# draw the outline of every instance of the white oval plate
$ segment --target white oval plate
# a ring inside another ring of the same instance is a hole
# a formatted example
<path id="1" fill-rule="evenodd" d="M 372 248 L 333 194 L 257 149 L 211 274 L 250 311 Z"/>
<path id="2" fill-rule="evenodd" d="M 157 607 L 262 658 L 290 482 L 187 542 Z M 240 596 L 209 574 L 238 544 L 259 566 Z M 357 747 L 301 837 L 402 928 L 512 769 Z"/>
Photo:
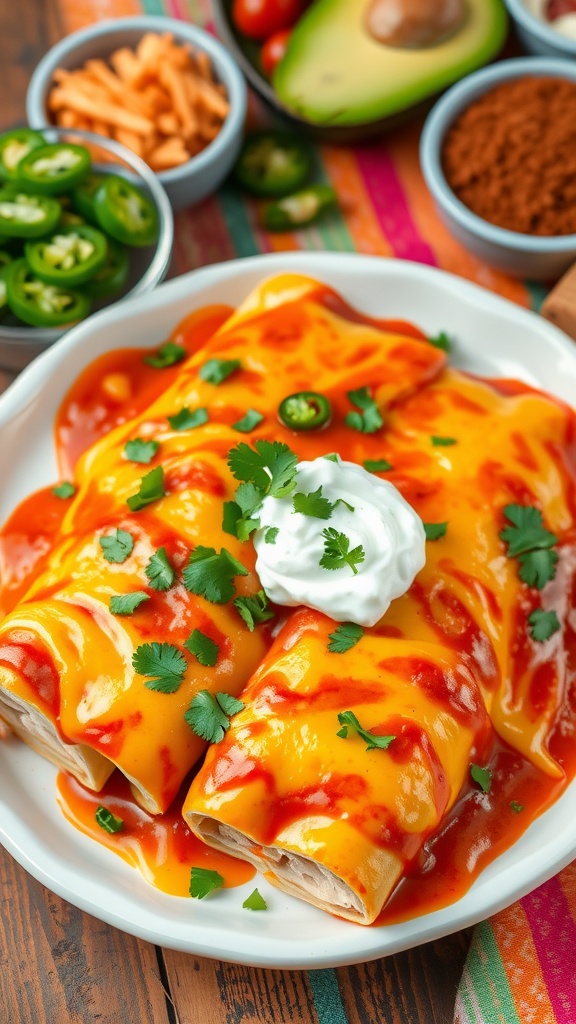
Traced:
<path id="1" fill-rule="evenodd" d="M 269 912 L 254 914 L 240 908 L 254 882 L 201 902 L 167 896 L 146 884 L 137 871 L 69 825 L 57 807 L 54 769 L 17 740 L 0 743 L 0 841 L 22 866 L 46 886 L 81 909 L 125 931 L 162 946 L 240 963 L 279 968 L 316 968 L 356 963 L 405 949 L 471 925 L 511 903 L 567 865 L 576 853 L 576 782 L 571 785 L 554 806 L 532 824 L 522 838 L 485 870 L 463 898 L 446 908 L 398 925 L 366 928 L 338 920 L 272 889 L 260 878 L 258 884 L 269 903 Z M 457 339 L 451 362 L 481 374 L 522 379 L 573 403 L 576 395 L 576 349 L 563 334 L 535 315 L 449 274 L 407 262 L 345 254 L 295 253 L 257 257 L 207 267 L 163 285 L 148 296 L 122 302 L 79 325 L 27 368 L 0 400 L 0 522 L 29 493 L 58 477 L 53 440 L 53 422 L 62 398 L 78 374 L 93 358 L 116 347 L 157 345 L 180 320 L 193 309 L 212 302 L 239 303 L 262 278 L 285 271 L 302 272 L 332 285 L 354 306 L 373 316 L 409 318 L 431 335 L 445 329 Z"/>

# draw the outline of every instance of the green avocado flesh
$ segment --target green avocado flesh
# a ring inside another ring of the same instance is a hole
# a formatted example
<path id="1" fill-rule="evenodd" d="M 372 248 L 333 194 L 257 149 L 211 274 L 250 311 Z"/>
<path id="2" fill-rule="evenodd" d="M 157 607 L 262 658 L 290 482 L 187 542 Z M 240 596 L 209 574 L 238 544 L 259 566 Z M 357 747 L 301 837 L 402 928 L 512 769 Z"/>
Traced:
<path id="1" fill-rule="evenodd" d="M 467 19 L 455 34 L 434 46 L 413 50 L 383 45 L 371 37 L 364 26 L 369 0 L 315 0 L 298 22 L 291 35 L 286 53 L 275 69 L 273 84 L 279 99 L 293 113 L 316 125 L 357 125 L 379 120 L 401 112 L 432 96 L 488 61 L 500 50 L 506 34 L 507 16 L 501 0 L 467 0 Z"/>

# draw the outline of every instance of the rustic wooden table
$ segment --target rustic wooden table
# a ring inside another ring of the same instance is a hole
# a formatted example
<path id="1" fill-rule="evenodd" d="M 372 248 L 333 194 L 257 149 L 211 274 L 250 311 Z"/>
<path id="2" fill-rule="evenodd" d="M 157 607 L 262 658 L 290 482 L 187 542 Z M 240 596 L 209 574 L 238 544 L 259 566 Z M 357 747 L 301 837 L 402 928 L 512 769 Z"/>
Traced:
<path id="1" fill-rule="evenodd" d="M 88 1024 L 93 1021 L 108 1024 L 385 1024 L 452 1024 L 455 995 L 469 941 L 469 933 L 464 932 L 373 963 L 326 972 L 311 985 L 306 973 L 240 967 L 162 949 L 128 936 L 76 909 L 31 878 L 0 847 L 0 1024 Z M 2 79 L 0 130 L 25 122 L 24 101 L 29 75 L 40 57 L 63 33 L 53 0 L 0 0 L 0 64 Z M 331 1011 L 330 992 L 339 989 L 343 1011 Z M 0 390 L 7 380 L 0 376 Z"/>

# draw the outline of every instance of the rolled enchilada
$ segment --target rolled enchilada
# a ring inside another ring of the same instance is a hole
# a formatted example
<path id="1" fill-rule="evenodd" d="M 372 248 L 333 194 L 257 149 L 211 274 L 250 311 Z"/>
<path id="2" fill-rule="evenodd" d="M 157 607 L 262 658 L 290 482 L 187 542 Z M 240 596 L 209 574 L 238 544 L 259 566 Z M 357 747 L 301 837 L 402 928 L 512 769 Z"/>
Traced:
<path id="1" fill-rule="evenodd" d="M 227 465 L 227 454 L 242 436 L 233 426 L 254 405 L 264 418 L 250 439 L 292 438 L 291 432 L 277 423 L 277 408 L 283 397 L 311 380 L 343 406 L 347 387 L 370 382 L 383 407 L 422 386 L 443 368 L 444 354 L 414 338 L 343 319 L 322 302 L 328 291 L 309 279 L 287 276 L 264 284 L 199 351 L 184 363 L 175 381 L 155 402 L 96 442 L 79 460 L 75 473 L 77 492 L 67 508 L 56 544 L 44 569 L 0 627 L 0 713 L 21 738 L 93 789 L 99 789 L 116 765 L 131 781 L 138 801 L 156 813 L 169 806 L 185 776 L 206 746 L 185 722 L 184 713 L 195 693 L 205 689 L 237 694 L 261 660 L 271 642 L 268 622 L 250 632 L 231 602 L 219 604 L 187 591 L 181 573 L 196 546 L 228 550 L 248 575 L 234 575 L 235 598 L 258 592 L 252 544 L 241 544 L 222 528 L 223 503 L 233 497 L 237 485 Z M 152 691 L 131 663 L 134 653 L 142 644 L 170 644 L 188 660 L 182 683 L 174 693 Z M 219 646 L 216 666 L 202 666 L 182 649 L 195 628 Z M 163 592 L 151 587 L 145 569 L 156 552 L 163 549 L 174 572 L 174 583 Z M 148 472 L 161 468 L 163 475 L 159 495 L 135 512 L 126 506 Z M 117 531 L 130 536 L 131 549 L 124 561 L 109 561 L 103 555 L 102 539 L 117 537 Z M 126 443 L 137 438 L 158 444 L 156 454 L 145 467 L 126 458 Z M 137 591 L 147 597 L 129 617 L 111 613 L 110 597 Z M 201 370 L 212 360 L 226 361 L 235 370 L 217 385 Z M 174 417 L 185 411 L 203 411 L 198 425 L 174 426 Z M 358 457 L 364 447 L 358 437 Z M 322 438 L 311 441 L 321 449 Z"/>

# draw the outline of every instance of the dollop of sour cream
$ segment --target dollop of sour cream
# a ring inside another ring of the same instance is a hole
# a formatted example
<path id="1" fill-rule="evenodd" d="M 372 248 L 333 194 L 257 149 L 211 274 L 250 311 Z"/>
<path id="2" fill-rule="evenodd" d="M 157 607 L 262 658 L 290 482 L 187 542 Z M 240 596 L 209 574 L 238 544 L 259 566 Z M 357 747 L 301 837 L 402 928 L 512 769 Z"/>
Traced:
<path id="1" fill-rule="evenodd" d="M 253 535 L 257 555 L 256 570 L 266 594 L 275 603 L 287 606 L 305 605 L 328 615 L 338 621 L 352 621 L 363 626 L 373 626 L 384 614 L 392 601 L 405 593 L 425 563 L 425 533 L 421 519 L 393 485 L 373 475 L 357 464 L 321 457 L 298 465 L 296 490 L 284 498 L 266 497 L 260 511 L 260 527 Z M 356 574 L 348 563 L 337 569 L 327 569 L 320 564 L 325 551 L 323 532 L 328 527 L 348 537 L 350 551 L 361 545 L 365 559 L 356 564 Z M 294 511 L 294 494 L 316 492 L 320 486 L 322 497 L 335 504 L 329 519 L 322 519 Z"/>

